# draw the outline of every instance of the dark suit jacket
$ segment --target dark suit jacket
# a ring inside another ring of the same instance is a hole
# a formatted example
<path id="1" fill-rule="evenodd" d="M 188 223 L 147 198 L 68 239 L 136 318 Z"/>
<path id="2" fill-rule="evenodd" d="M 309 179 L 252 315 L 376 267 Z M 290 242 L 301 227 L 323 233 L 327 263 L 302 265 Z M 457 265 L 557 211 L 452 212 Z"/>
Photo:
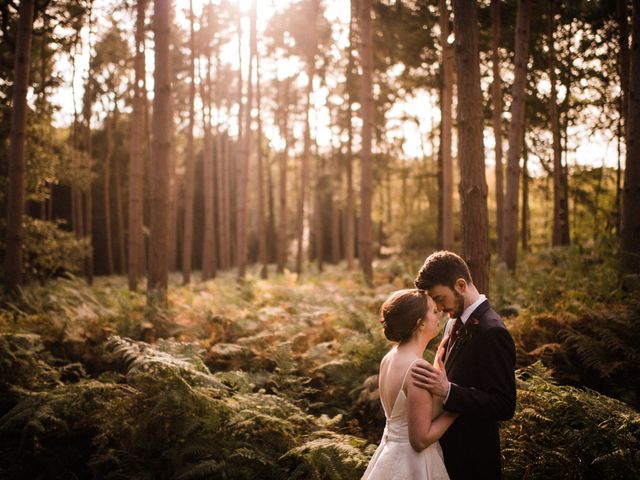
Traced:
<path id="1" fill-rule="evenodd" d="M 462 332 L 451 349 L 447 345 L 445 368 L 449 380 L 452 384 L 449 396 L 444 406 L 446 410 L 461 414 L 440 440 L 447 469 L 452 480 L 480 479 L 496 479 L 501 477 L 501 459 L 498 421 L 512 418 L 515 410 L 516 394 L 514 369 L 515 365 L 515 349 L 513 339 L 497 313 L 490 306 L 486 300 L 473 311 Z"/>

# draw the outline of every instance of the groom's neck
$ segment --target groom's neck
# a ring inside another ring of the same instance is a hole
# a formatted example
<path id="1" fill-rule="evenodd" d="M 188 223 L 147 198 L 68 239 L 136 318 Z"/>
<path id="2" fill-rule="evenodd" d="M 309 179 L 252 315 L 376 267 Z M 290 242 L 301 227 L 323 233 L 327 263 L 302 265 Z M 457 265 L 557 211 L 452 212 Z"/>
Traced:
<path id="1" fill-rule="evenodd" d="M 477 301 L 481 297 L 476 287 L 472 284 L 468 284 L 465 292 L 464 299 L 465 297 L 464 305 L 465 309 Z"/>

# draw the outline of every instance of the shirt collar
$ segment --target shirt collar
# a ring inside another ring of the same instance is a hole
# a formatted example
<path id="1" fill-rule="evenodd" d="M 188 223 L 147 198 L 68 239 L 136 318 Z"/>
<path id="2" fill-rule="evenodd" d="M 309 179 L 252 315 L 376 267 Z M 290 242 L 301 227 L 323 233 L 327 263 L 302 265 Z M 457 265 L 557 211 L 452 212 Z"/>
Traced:
<path id="1" fill-rule="evenodd" d="M 482 303 L 486 300 L 486 296 L 484 294 L 480 294 L 480 295 L 477 301 L 467 307 L 462 314 L 460 318 L 463 324 L 466 324 L 467 321 L 475 309 Z"/>

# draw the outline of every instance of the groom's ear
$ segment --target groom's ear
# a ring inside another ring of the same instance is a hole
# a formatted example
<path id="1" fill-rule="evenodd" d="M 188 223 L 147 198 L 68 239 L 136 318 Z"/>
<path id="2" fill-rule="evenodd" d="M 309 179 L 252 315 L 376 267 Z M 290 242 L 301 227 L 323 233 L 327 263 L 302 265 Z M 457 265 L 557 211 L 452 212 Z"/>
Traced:
<path id="1" fill-rule="evenodd" d="M 458 278 L 455 283 L 454 286 L 455 290 L 460 294 L 464 294 L 466 290 L 467 286 L 467 282 L 462 278 Z"/>

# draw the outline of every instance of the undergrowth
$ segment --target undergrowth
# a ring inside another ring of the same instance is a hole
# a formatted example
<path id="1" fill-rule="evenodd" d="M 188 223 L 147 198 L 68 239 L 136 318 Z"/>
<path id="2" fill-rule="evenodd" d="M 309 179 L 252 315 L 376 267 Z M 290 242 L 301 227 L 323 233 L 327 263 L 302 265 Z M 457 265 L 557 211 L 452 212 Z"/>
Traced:
<path id="1" fill-rule="evenodd" d="M 121 277 L 98 278 L 93 288 L 76 278 L 62 278 L 26 288 L 0 311 L 0 478 L 341 478 L 360 478 L 385 423 L 377 392 L 378 363 L 391 344 L 384 339 L 377 317 L 379 306 L 392 290 L 410 286 L 412 277 L 405 262 L 395 260 L 375 265 L 375 289 L 365 287 L 359 274 L 334 267 L 301 278 L 289 272 L 266 281 L 251 277 L 239 285 L 229 272 L 215 280 L 183 286 L 173 277 L 167 311 L 147 311 L 144 292 L 129 292 Z M 554 478 L 556 469 L 567 468 L 571 478 L 618 478 L 637 476 L 638 416 L 635 410 L 593 391 L 576 388 L 585 386 L 637 406 L 639 382 L 638 359 L 640 303 L 613 283 L 614 260 L 572 249 L 561 249 L 525 258 L 517 278 L 495 265 L 490 300 L 503 314 L 516 342 L 519 373 L 517 418 L 503 425 L 504 463 L 506 478 Z"/>

